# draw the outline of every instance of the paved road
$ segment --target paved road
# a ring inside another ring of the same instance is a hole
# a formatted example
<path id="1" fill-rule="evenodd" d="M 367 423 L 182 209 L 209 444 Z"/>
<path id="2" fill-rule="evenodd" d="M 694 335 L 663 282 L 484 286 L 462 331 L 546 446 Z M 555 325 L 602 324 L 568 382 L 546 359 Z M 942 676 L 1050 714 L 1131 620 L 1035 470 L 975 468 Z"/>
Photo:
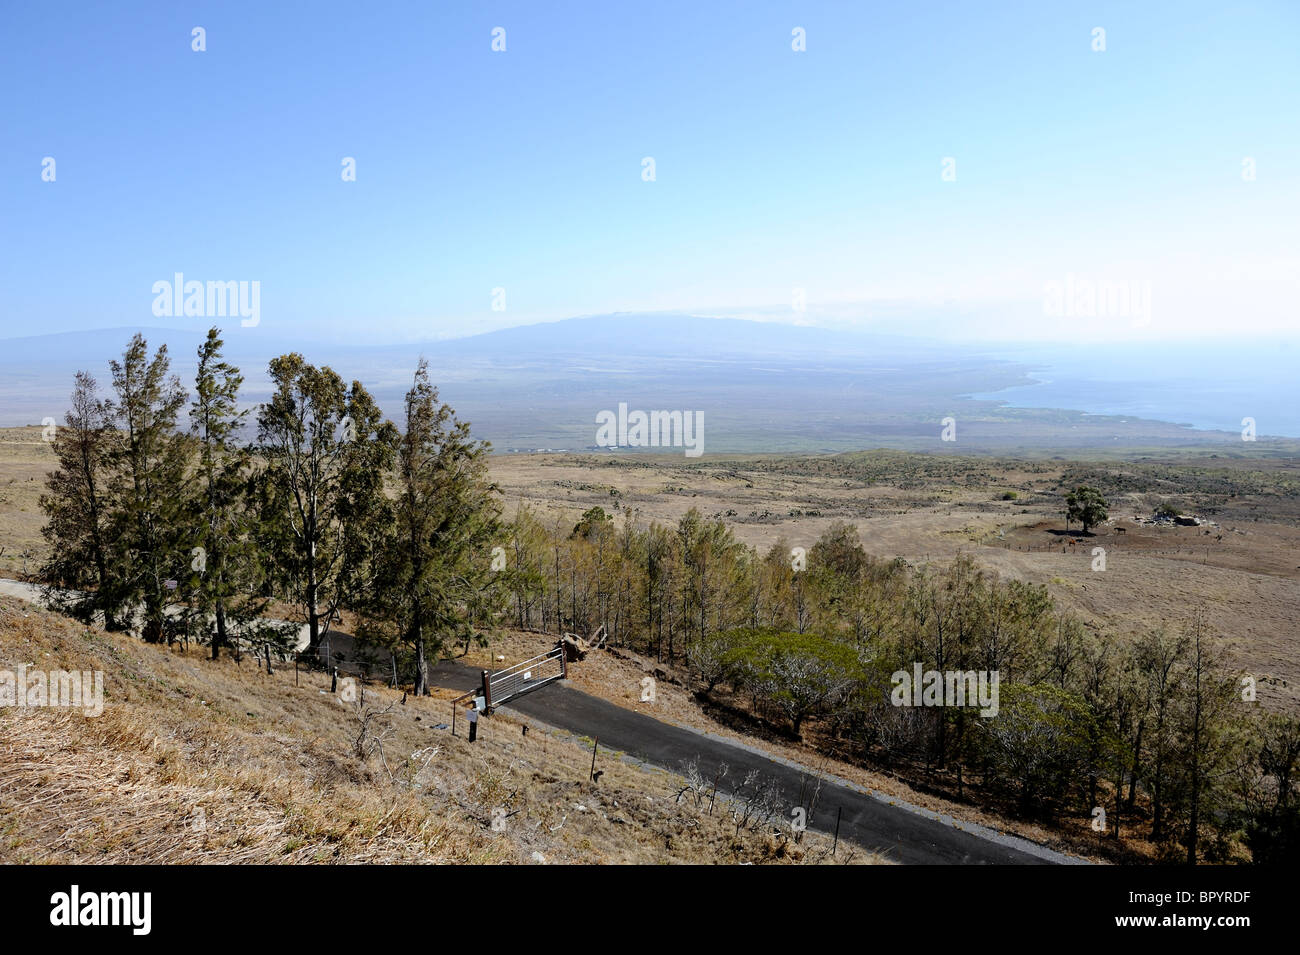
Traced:
<path id="1" fill-rule="evenodd" d="M 728 766 L 727 779 L 740 781 L 751 769 L 778 781 L 787 806 L 796 805 L 804 771 L 735 743 L 658 721 L 643 713 L 621 707 L 557 682 L 506 703 L 505 707 L 560 729 L 599 739 L 601 745 L 677 773 L 692 758 L 710 778 L 722 762 Z M 903 864 L 1037 864 L 1078 862 L 1073 858 L 963 822 L 962 830 L 924 810 L 902 807 L 844 784 L 823 780 L 818 806 L 808 826 L 829 833 L 834 829 L 837 811 L 843 809 L 840 837 Z M 467 691 L 479 686 L 479 671 L 450 661 L 430 667 L 430 680 L 437 685 Z M 491 733 L 490 719 L 479 728 Z"/>
<path id="2" fill-rule="evenodd" d="M 505 705 L 541 722 L 577 734 L 600 739 L 600 744 L 677 773 L 693 758 L 707 777 L 712 777 L 721 763 L 728 765 L 727 779 L 739 781 L 752 769 L 777 781 L 787 806 L 796 805 L 804 771 L 736 743 L 658 721 L 644 713 L 621 707 L 559 683 L 548 684 Z M 808 826 L 828 833 L 834 829 L 837 811 L 843 809 L 839 836 L 903 864 L 1030 864 L 1078 862 L 1073 858 L 966 823 L 958 830 L 950 820 L 919 809 L 895 805 L 846 784 L 823 780 L 818 806 Z M 466 691 L 479 687 L 480 671 L 451 661 L 430 667 L 430 681 L 439 686 Z M 0 579 L 0 592 L 39 604 L 39 589 L 31 585 Z M 350 640 L 347 634 L 335 634 L 340 649 Z M 481 727 L 490 733 L 490 722 Z"/>

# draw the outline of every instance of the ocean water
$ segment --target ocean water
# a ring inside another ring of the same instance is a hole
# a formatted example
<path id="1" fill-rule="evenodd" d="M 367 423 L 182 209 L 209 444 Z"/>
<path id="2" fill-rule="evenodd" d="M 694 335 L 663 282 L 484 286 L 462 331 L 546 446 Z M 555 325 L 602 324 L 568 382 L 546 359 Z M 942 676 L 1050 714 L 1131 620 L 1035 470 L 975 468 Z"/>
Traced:
<path id="1" fill-rule="evenodd" d="M 972 395 L 976 398 L 1000 401 L 1011 407 L 1069 409 L 1094 414 L 1134 416 L 1183 424 L 1199 429 L 1241 432 L 1243 418 L 1254 417 L 1258 436 L 1300 437 L 1300 343 L 1274 343 L 1266 345 L 1164 346 L 1129 344 L 1072 348 L 1019 348 L 997 353 L 1001 357 L 1028 364 L 1035 383 Z"/>
<path id="2" fill-rule="evenodd" d="M 868 358 L 843 357 L 824 342 L 816 354 L 761 355 L 740 361 L 701 364 L 700 354 L 673 353 L 669 341 L 658 351 L 675 357 L 633 360 L 616 353 L 592 357 L 590 345 L 565 340 L 540 357 L 528 350 L 541 331 L 521 329 L 522 340 L 478 342 L 478 350 L 460 354 L 447 345 L 429 355 L 443 396 L 502 447 L 585 446 L 594 435 L 593 411 L 642 394 L 647 401 L 679 401 L 671 407 L 698 407 L 700 401 L 724 414 L 709 417 L 715 438 L 725 423 L 742 430 L 761 419 L 770 450 L 839 446 L 855 437 L 850 415 L 853 401 L 871 402 L 870 389 L 901 387 L 892 407 L 906 411 L 909 401 L 991 386 L 1007 379 L 1005 369 L 960 380 L 930 368 L 931 354 L 885 354 Z M 982 359 L 1016 363 L 1032 383 L 972 395 L 1019 408 L 1058 408 L 1094 414 L 1132 416 L 1239 435 L 1243 418 L 1254 417 L 1258 436 L 1300 437 L 1300 340 L 1270 344 L 1059 346 L 984 343 L 976 348 L 947 344 L 941 365 L 979 368 Z M 119 353 L 129 335 L 120 328 L 101 332 L 0 342 L 0 427 L 63 419 L 76 369 L 91 369 L 109 389 L 108 358 Z M 248 404 L 265 399 L 268 386 L 263 370 L 268 356 L 296 348 L 366 383 L 389 414 L 397 415 L 421 346 L 362 349 L 234 339 L 229 357 L 249 374 L 243 397 Z M 200 332 L 152 329 L 150 342 L 166 341 L 175 360 L 173 370 L 189 383 Z M 830 413 L 826 426 L 842 440 L 822 445 L 809 436 L 809 421 Z M 564 431 L 563 422 L 582 424 Z"/>

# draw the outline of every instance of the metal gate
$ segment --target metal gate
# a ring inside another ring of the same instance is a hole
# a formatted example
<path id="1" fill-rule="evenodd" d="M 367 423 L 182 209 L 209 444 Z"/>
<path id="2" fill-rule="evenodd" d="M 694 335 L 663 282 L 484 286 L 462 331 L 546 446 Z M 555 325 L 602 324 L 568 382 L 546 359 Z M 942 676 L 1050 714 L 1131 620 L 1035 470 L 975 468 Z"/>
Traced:
<path id="1" fill-rule="evenodd" d="M 483 683 L 486 708 L 490 710 L 510 700 L 547 684 L 566 677 L 567 667 L 563 646 L 558 646 L 549 651 L 517 664 L 491 673 L 484 671 Z"/>

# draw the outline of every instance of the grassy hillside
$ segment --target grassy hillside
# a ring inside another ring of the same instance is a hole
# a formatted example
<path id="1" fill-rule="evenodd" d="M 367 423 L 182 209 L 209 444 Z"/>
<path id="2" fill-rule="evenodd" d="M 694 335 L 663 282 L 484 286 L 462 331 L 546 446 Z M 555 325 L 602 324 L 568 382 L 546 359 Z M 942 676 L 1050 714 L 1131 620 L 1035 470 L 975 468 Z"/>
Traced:
<path id="1" fill-rule="evenodd" d="M 712 815 L 675 798 L 684 784 L 675 776 L 602 752 L 600 784 L 587 781 L 591 751 L 579 741 L 534 726 L 525 737 L 520 722 L 502 711 L 487 721 L 476 745 L 436 726 L 448 717 L 447 692 L 431 700 L 407 700 L 379 686 L 363 687 L 364 708 L 339 702 L 324 674 L 281 670 L 269 676 L 249 659 L 216 661 L 91 629 L 7 598 L 0 598 L 0 669 L 96 669 L 104 672 L 105 708 L 98 718 L 53 708 L 0 708 L 0 863 L 564 863 L 809 863 L 830 861 L 828 840 L 810 832 L 798 846 L 766 827 L 738 831 L 720 804 Z M 841 847 L 835 863 L 876 861 L 860 851 Z M 371 716 L 368 735 L 361 735 L 363 713 Z M 493 816 L 504 819 L 504 828 L 493 830 Z M 369 753 L 358 757 L 358 739 Z"/>

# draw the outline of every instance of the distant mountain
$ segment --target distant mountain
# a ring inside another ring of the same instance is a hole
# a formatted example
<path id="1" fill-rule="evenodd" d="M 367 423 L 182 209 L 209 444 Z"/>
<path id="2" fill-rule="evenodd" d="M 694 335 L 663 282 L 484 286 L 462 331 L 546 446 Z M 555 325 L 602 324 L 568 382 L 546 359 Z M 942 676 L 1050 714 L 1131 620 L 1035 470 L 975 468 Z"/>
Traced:
<path id="1" fill-rule="evenodd" d="M 561 355 L 565 356 L 622 355 L 639 358 L 788 358 L 803 356 L 904 354 L 927 355 L 952 350 L 920 339 L 748 320 L 708 318 L 674 314 L 618 314 L 581 318 L 509 328 L 458 339 L 434 342 L 423 346 L 428 354 L 486 357 Z"/>
<path id="2" fill-rule="evenodd" d="M 905 355 L 928 356 L 957 353 L 955 348 L 919 339 L 778 323 L 669 314 L 617 314 L 519 326 L 459 338 L 384 345 L 349 345 L 268 335 L 264 327 L 241 328 L 236 318 L 221 326 L 229 356 L 261 361 L 291 351 L 299 351 L 316 360 L 396 355 L 479 359 L 510 360 L 540 356 L 662 358 L 676 361 L 694 359 Z M 102 364 L 119 355 L 136 331 L 144 334 L 152 347 L 165 344 L 175 360 L 190 359 L 206 335 L 207 320 L 197 320 L 195 329 L 168 327 L 113 328 L 0 339 L 0 364 L 42 362 Z"/>
<path id="3" fill-rule="evenodd" d="M 1146 417 L 1138 406 L 1094 407 L 1099 395 L 1118 404 L 1133 384 L 1114 380 L 1101 389 L 1087 382 L 1071 391 L 1080 403 L 1062 408 L 1006 407 L 1000 393 L 1009 388 L 1033 401 L 1031 372 L 1050 356 L 1015 362 L 985 350 L 866 332 L 673 314 L 620 314 L 522 326 L 456 339 L 394 345 L 352 346 L 273 337 L 266 327 L 243 329 L 235 319 L 225 331 L 228 358 L 244 370 L 246 406 L 268 398 L 267 361 L 290 350 L 367 385 L 387 414 L 400 421 L 402 399 L 422 354 L 442 397 L 498 450 L 547 448 L 584 449 L 597 444 L 596 418 L 620 408 L 693 412 L 703 416 L 706 452 L 851 450 L 879 446 L 950 451 L 1098 447 L 1112 448 L 1241 442 L 1236 433 L 1199 431 Z M 0 340 L 0 425 L 25 424 L 63 415 L 75 371 L 89 369 L 108 388 L 108 361 L 120 355 L 135 329 L 118 328 Z M 166 342 L 181 380 L 191 381 L 206 323 L 196 328 L 141 328 L 153 347 Z M 940 444 L 941 420 L 957 418 L 957 444 Z M 1114 356 L 1105 351 L 1087 361 L 1091 368 L 1117 367 Z M 1146 405 L 1163 416 L 1182 412 L 1177 393 L 1168 405 Z M 1265 420 L 1278 420 L 1263 402 L 1246 403 Z"/>

